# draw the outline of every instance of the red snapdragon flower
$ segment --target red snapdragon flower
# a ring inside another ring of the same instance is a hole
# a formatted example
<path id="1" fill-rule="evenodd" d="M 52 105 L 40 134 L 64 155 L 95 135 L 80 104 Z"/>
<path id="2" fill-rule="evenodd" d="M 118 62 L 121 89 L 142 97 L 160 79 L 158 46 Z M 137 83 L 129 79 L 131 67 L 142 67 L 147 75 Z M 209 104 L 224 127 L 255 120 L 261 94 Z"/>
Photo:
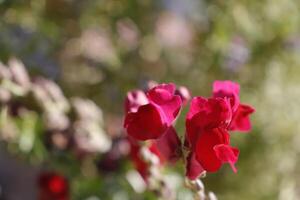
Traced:
<path id="1" fill-rule="evenodd" d="M 38 178 L 38 185 L 39 189 L 38 198 L 40 200 L 69 200 L 69 186 L 68 182 L 66 178 L 54 172 L 45 172 L 41 174 L 40 174 Z"/>
<path id="2" fill-rule="evenodd" d="M 230 81 L 215 81 L 213 88 L 213 97 L 208 99 L 201 97 L 196 97 L 192 99 L 190 109 L 187 115 L 186 122 L 186 143 L 190 150 L 190 152 L 187 158 L 186 175 L 191 179 L 197 178 L 203 171 L 216 172 L 225 163 L 229 163 L 235 173 L 236 169 L 234 165 L 238 159 L 239 149 L 230 146 L 230 136 L 228 132 L 232 130 L 249 131 L 251 127 L 249 116 L 255 110 L 249 106 L 240 103 L 239 96 L 239 85 Z"/>
<path id="3" fill-rule="evenodd" d="M 135 90 L 128 93 L 125 102 L 125 112 L 126 114 L 124 124 L 128 134 L 128 139 L 131 147 L 130 154 L 131 159 L 137 169 L 143 178 L 147 181 L 149 170 L 149 164 L 141 156 L 141 152 L 140 152 L 142 145 L 139 141 L 149 140 L 147 148 L 155 155 L 159 158 L 159 163 L 162 167 L 167 162 L 173 163 L 181 157 L 181 142 L 175 130 L 172 126 L 182 106 L 182 104 L 187 102 L 190 98 L 190 94 L 187 88 L 181 86 L 177 90 L 175 84 L 169 83 L 171 84 L 153 84 L 147 92 L 140 90 Z"/>
<path id="4" fill-rule="evenodd" d="M 126 114 L 124 122 L 124 127 L 126 128 L 128 135 L 138 140 L 156 139 L 160 137 L 171 127 L 175 120 L 181 108 L 182 104 L 182 100 L 180 96 L 175 94 L 176 88 L 175 84 L 170 83 L 168 84 L 161 84 L 151 88 L 148 92 L 144 93 L 143 91 L 139 90 L 132 91 L 128 93 L 125 103 L 125 110 Z"/>

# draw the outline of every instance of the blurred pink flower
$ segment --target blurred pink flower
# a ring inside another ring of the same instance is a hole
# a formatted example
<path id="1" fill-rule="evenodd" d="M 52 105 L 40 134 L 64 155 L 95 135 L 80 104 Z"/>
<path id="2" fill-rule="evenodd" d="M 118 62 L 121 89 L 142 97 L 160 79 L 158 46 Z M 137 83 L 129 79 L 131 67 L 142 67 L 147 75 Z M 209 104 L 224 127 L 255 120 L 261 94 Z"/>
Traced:
<path id="1" fill-rule="evenodd" d="M 122 19 L 117 22 L 117 30 L 119 37 L 120 43 L 125 47 L 130 50 L 136 48 L 139 42 L 139 31 L 136 25 L 131 19 L 127 18 L 123 19 Z"/>
<path id="2" fill-rule="evenodd" d="M 168 47 L 185 47 L 190 46 L 193 39 L 194 35 L 192 28 L 189 23 L 179 16 L 172 13 L 163 13 L 158 19 L 156 26 L 156 34 L 160 42 L 164 45 Z"/>
<path id="3" fill-rule="evenodd" d="M 113 63 L 117 59 L 117 55 L 108 33 L 102 30 L 90 29 L 85 31 L 84 31 L 80 38 L 80 45 L 81 53 L 88 58 L 94 61 L 99 62 L 104 62 Z"/>

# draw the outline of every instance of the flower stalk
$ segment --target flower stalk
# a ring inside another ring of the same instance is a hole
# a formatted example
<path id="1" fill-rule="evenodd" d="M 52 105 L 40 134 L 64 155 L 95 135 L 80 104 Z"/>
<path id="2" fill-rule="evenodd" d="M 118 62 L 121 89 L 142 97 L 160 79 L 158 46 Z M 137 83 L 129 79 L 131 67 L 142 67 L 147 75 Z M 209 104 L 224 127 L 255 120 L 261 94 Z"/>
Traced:
<path id="1" fill-rule="evenodd" d="M 194 193 L 194 197 L 193 195 L 194 200 L 217 200 L 217 199 L 216 195 L 212 192 L 211 191 L 206 194 L 205 192 L 205 188 L 203 183 L 200 178 L 199 178 L 195 180 L 191 180 L 187 178 L 185 180 L 185 186 L 189 189 Z M 203 173 L 202 177 L 206 176 L 205 175 L 205 173 Z"/>
<path id="2" fill-rule="evenodd" d="M 165 179 L 165 178 L 162 173 L 162 169 L 160 166 L 160 161 L 158 157 L 158 156 L 151 152 L 147 146 L 143 146 L 140 150 L 140 153 L 143 160 L 149 165 L 148 184 L 147 186 L 149 191 L 151 191 L 155 193 L 158 199 L 164 200 L 165 199 L 175 200 L 175 193 L 169 186 Z"/>

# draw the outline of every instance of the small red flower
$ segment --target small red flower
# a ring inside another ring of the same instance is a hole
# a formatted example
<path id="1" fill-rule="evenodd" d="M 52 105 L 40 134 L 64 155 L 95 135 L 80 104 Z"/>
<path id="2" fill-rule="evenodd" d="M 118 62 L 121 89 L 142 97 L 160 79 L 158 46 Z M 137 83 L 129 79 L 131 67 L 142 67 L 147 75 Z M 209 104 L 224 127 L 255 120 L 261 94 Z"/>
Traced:
<path id="1" fill-rule="evenodd" d="M 215 81 L 213 88 L 213 97 L 208 99 L 201 97 L 196 97 L 192 99 L 191 105 L 186 120 L 186 135 L 187 147 L 191 150 L 187 158 L 186 169 L 186 174 L 188 178 L 193 179 L 197 178 L 203 171 L 214 172 L 218 171 L 224 163 L 229 163 L 233 171 L 237 171 L 234 165 L 238 161 L 239 149 L 230 146 L 230 136 L 228 132 L 232 130 L 249 131 L 251 127 L 249 115 L 254 112 L 254 109 L 246 105 L 240 104 L 239 95 L 239 85 L 230 81 Z"/>
<path id="2" fill-rule="evenodd" d="M 39 194 L 38 199 L 41 200 L 69 200 L 69 186 L 68 182 L 66 178 L 54 172 L 45 172 L 41 174 L 40 174 L 38 178 Z"/>
<path id="3" fill-rule="evenodd" d="M 182 101 L 180 96 L 175 94 L 175 90 L 176 88 L 174 84 L 170 83 L 171 84 L 161 84 L 156 86 L 149 90 L 146 94 L 139 90 L 134 91 L 128 93 L 125 103 L 125 110 L 126 114 L 124 122 L 124 127 L 126 128 L 128 135 L 138 140 L 156 139 L 160 137 L 171 127 L 177 116 L 180 110 L 182 105 Z"/>

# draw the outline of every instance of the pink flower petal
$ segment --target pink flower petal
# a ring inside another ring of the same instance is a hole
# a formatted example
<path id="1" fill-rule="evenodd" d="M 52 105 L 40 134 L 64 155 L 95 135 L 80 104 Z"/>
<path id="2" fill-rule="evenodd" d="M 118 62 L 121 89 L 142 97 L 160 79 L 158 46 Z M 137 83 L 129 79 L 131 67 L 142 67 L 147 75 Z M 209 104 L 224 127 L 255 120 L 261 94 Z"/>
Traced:
<path id="1" fill-rule="evenodd" d="M 138 110 L 139 106 L 144 105 L 149 103 L 148 99 L 147 98 L 145 93 L 141 90 L 136 90 L 128 92 L 125 101 L 125 112 L 136 112 Z"/>
<path id="2" fill-rule="evenodd" d="M 174 94 L 176 89 L 176 85 L 173 83 L 161 83 L 163 84 L 159 84 L 154 87 L 154 88 L 158 89 L 162 89 L 167 91 L 171 94 Z"/>
<path id="3" fill-rule="evenodd" d="M 227 80 L 225 81 L 214 81 L 213 86 L 213 93 L 217 93 L 221 91 L 227 92 L 230 93 L 237 93 L 235 94 L 239 95 L 240 89 L 239 83 L 238 85 L 237 83 Z"/>
<path id="4" fill-rule="evenodd" d="M 182 102 L 180 96 L 174 94 L 175 92 L 175 85 L 173 84 L 162 84 L 155 87 L 148 91 L 147 95 L 150 102 L 157 106 L 161 114 L 163 121 L 167 123 L 169 127 L 173 123 L 177 116 L 179 112 L 182 105 Z"/>
<path id="5" fill-rule="evenodd" d="M 230 101 L 232 108 L 233 112 L 235 112 L 238 107 L 240 102 L 239 98 L 239 94 L 240 88 L 239 84 L 235 83 L 231 81 L 215 81 L 213 84 L 213 96 L 215 97 L 219 97 L 223 98 L 226 97 L 230 99 Z"/>

